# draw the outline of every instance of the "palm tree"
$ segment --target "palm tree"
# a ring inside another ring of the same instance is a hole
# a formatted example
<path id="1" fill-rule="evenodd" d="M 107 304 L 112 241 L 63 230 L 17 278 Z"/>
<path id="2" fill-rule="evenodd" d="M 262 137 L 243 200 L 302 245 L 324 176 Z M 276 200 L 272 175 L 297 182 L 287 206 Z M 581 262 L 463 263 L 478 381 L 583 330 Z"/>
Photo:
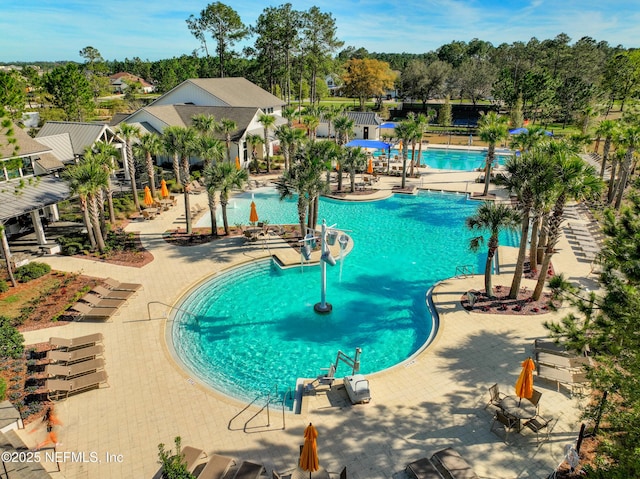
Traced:
<path id="1" fill-rule="evenodd" d="M 183 192 L 185 207 L 186 231 L 188 235 L 192 234 L 192 219 L 190 207 L 189 189 L 188 186 L 190 182 L 190 163 L 189 159 L 191 155 L 197 153 L 197 140 L 198 136 L 196 130 L 190 128 L 178 127 L 175 131 L 175 151 L 180 159 L 180 177 L 183 188 Z"/>
<path id="2" fill-rule="evenodd" d="M 134 138 L 140 137 L 140 128 L 136 126 L 125 123 L 121 123 L 117 129 L 117 133 L 125 142 L 127 163 L 132 189 L 134 204 L 136 209 L 140 211 L 140 205 L 137 191 L 136 178 L 136 172 L 135 163 L 132 146 Z"/>
<path id="3" fill-rule="evenodd" d="M 530 217 L 537 199 L 544 197 L 544 188 L 549 189 L 553 184 L 553 171 L 548 157 L 538 150 L 530 150 L 520 156 L 514 156 L 509 159 L 505 166 L 507 173 L 504 181 L 504 185 L 511 195 L 515 195 L 517 199 L 517 206 L 521 216 L 521 235 L 517 260 L 510 291 L 509 298 L 516 299 L 519 291 L 525 263 L 529 233 Z M 537 232 L 533 231 L 531 237 L 534 244 Z M 535 263 L 531 263 L 531 268 L 534 268 Z"/>
<path id="4" fill-rule="evenodd" d="M 624 162 L 621 166 L 621 175 L 617 185 L 616 198 L 614 208 L 619 211 L 621 206 L 624 193 L 631 173 L 634 154 L 640 143 L 640 126 L 631 125 L 626 127 L 622 130 L 621 145 L 626 148 Z"/>
<path id="5" fill-rule="evenodd" d="M 415 127 L 411 121 L 406 120 L 397 124 L 394 129 L 396 137 L 402 141 L 402 160 L 403 164 L 402 169 L 402 180 L 401 187 L 403 190 L 406 186 L 406 170 L 408 151 L 409 142 L 411 138 L 415 137 Z"/>
<path id="6" fill-rule="evenodd" d="M 229 236 L 230 232 L 227 217 L 227 207 L 231 190 L 235 188 L 242 188 L 248 178 L 248 174 L 246 169 L 237 170 L 234 165 L 224 162 L 220 162 L 210 167 L 211 171 L 206 174 L 210 177 L 212 187 L 220 192 L 220 203 L 222 211 L 222 215 L 225 234 Z"/>
<path id="7" fill-rule="evenodd" d="M 328 130 L 327 137 L 330 141 L 331 137 L 331 132 L 333 120 L 335 119 L 344 112 L 344 107 L 341 105 L 330 105 L 324 110 L 323 115 L 324 119 L 328 122 Z M 337 135 L 335 135 L 335 141 L 337 144 L 338 140 Z"/>
<path id="8" fill-rule="evenodd" d="M 192 116 L 191 126 L 203 136 L 210 136 L 213 132 L 218 130 L 218 124 L 216 121 L 214 116 L 209 114 L 199 114 Z"/>
<path id="9" fill-rule="evenodd" d="M 196 152 L 203 160 L 204 167 L 202 180 L 207 191 L 208 203 L 210 214 L 212 228 L 211 233 L 213 236 L 217 236 L 216 212 L 216 193 L 214 177 L 209 173 L 216 170 L 210 166 L 221 162 L 225 154 L 225 148 L 222 142 L 210 136 L 200 136 L 196 141 Z"/>
<path id="10" fill-rule="evenodd" d="M 181 184 L 180 172 L 179 141 L 179 137 L 182 127 L 176 126 L 169 126 L 164 129 L 162 135 L 163 151 L 172 157 L 172 165 L 175 178 L 177 184 Z"/>
<path id="11" fill-rule="evenodd" d="M 617 183 L 616 175 L 620 177 L 620 172 L 618 168 L 624 161 L 626 154 L 625 149 L 621 148 L 616 148 L 614 152 L 610 157 L 611 165 L 611 176 L 609 180 L 608 192 L 607 193 L 607 204 L 611 205 L 614 200 L 616 191 Z"/>
<path id="12" fill-rule="evenodd" d="M 422 152 L 422 148 L 423 144 L 422 140 L 425 133 L 428 127 L 429 123 L 429 119 L 425 114 L 419 113 L 415 119 L 416 125 L 416 131 L 418 138 L 418 146 L 417 166 L 419 167 L 421 166 Z M 435 112 L 434 110 L 431 111 Z"/>
<path id="13" fill-rule="evenodd" d="M 106 194 L 109 213 L 109 221 L 113 226 L 115 223 L 115 211 L 113 201 L 113 188 L 111 179 L 111 175 L 115 169 L 115 156 L 118 155 L 118 150 L 113 145 L 98 141 L 93 146 L 94 149 L 93 154 L 96 160 L 100 162 L 107 173 L 107 184 L 104 190 Z M 85 155 L 92 151 L 87 148 Z"/>
<path id="14" fill-rule="evenodd" d="M 345 115 L 343 115 L 336 118 L 334 122 L 334 127 L 336 131 L 336 136 L 338 139 L 338 144 L 343 145 L 347 144 L 349 141 L 349 137 L 353 132 L 353 128 L 355 124 L 354 120 Z"/>
<path id="15" fill-rule="evenodd" d="M 489 188 L 491 169 L 494 161 L 496 144 L 506 139 L 508 135 L 507 118 L 499 115 L 495 112 L 491 111 L 482 117 L 479 123 L 478 134 L 481 140 L 488 143 L 488 150 L 485 165 L 485 179 L 484 190 L 482 196 L 487 196 Z"/>
<path id="16" fill-rule="evenodd" d="M 501 230 L 506 229 L 515 230 L 520 222 L 520 217 L 517 211 L 503 203 L 498 203 L 485 201 L 478 209 L 475 215 L 467 218 L 466 223 L 467 227 L 473 231 L 477 231 L 488 230 L 490 235 L 488 243 L 488 249 L 484 275 L 485 293 L 489 298 L 493 297 L 492 278 L 492 262 L 499 245 L 499 234 Z M 484 242 L 484 236 L 480 235 L 470 239 L 470 249 L 476 253 Z"/>
<path id="17" fill-rule="evenodd" d="M 85 219 L 88 231 L 92 231 L 95 243 L 100 252 L 104 252 L 106 248 L 100 222 L 100 210 L 98 201 L 98 197 L 102 189 L 106 187 L 107 183 L 108 173 L 103 167 L 102 162 L 98 160 L 89 152 L 78 164 L 70 166 L 64 173 L 65 178 L 69 181 L 71 191 L 78 195 L 85 204 L 88 215 Z"/>
<path id="18" fill-rule="evenodd" d="M 613 120 L 602 120 L 595 132 L 598 138 L 597 143 L 599 143 L 599 140 L 602 136 L 605 140 L 603 148 L 602 163 L 600 173 L 600 178 L 603 179 L 609 157 L 611 145 L 617 131 L 618 123 Z"/>
<path id="19" fill-rule="evenodd" d="M 16 287 L 18 283 L 15 278 L 12 265 L 10 249 L 6 233 L 4 224 L 0 223 L 0 247 L 2 251 L 2 255 L 5 260 L 6 267 L 9 278 L 13 287 Z"/>
<path id="20" fill-rule="evenodd" d="M 298 108 L 294 106 L 290 105 L 283 107 L 282 112 L 282 114 L 281 112 L 282 117 L 287 119 L 287 125 L 290 127 L 294 126 L 293 125 L 293 120 L 298 112 Z"/>
<path id="21" fill-rule="evenodd" d="M 275 118 L 273 115 L 265 114 L 260 114 L 258 118 L 258 122 L 262 124 L 263 130 L 264 144 L 266 148 L 266 159 L 267 173 L 270 173 L 271 169 L 270 158 L 270 153 L 271 145 L 269 135 L 269 131 L 275 123 Z"/>
<path id="22" fill-rule="evenodd" d="M 560 227 L 563 220 L 564 208 L 567 201 L 572 200 L 580 201 L 593 198 L 600 194 L 604 183 L 596 176 L 595 169 L 591 166 L 586 164 L 572 148 L 563 142 L 549 143 L 548 155 L 552 158 L 554 168 L 555 188 L 555 199 L 552 212 L 548 218 L 547 235 L 547 240 L 536 286 L 532 296 L 534 300 L 540 299 L 547 275 L 552 256 L 555 252 L 555 248 L 560 236 Z"/>
<path id="23" fill-rule="evenodd" d="M 138 143 L 135 147 L 140 155 L 144 156 L 147 173 L 152 196 L 154 199 L 156 196 L 155 175 L 154 168 L 153 157 L 161 152 L 163 148 L 162 142 L 159 136 L 153 133 L 148 133 L 141 136 Z"/>
<path id="24" fill-rule="evenodd" d="M 292 151 L 295 151 L 296 143 L 300 142 L 302 137 L 304 139 L 304 132 L 299 129 L 290 127 L 287 125 L 282 125 L 275 129 L 275 135 L 281 146 L 284 159 L 284 170 L 289 169 L 291 165 Z"/>
<path id="25" fill-rule="evenodd" d="M 355 185 L 356 175 L 358 171 L 363 171 L 367 164 L 367 157 L 365 152 L 359 147 L 355 148 L 347 147 L 343 147 L 343 152 L 340 163 L 341 169 L 348 172 L 350 177 L 350 183 L 351 193 L 355 192 Z"/>
<path id="26" fill-rule="evenodd" d="M 245 139 L 247 143 L 251 148 L 251 166 L 253 166 L 255 173 L 258 174 L 259 172 L 259 165 L 257 151 L 257 147 L 264 144 L 264 141 L 262 137 L 256 134 L 248 134 Z M 286 167 L 286 160 L 285 162 L 285 169 Z"/>
<path id="27" fill-rule="evenodd" d="M 524 131 L 511 137 L 510 142 L 510 148 L 513 150 L 520 150 L 525 152 L 533 148 L 542 142 L 546 141 L 548 138 L 544 128 L 540 126 L 531 126 Z"/>
<path id="28" fill-rule="evenodd" d="M 237 123 L 233 120 L 222 118 L 215 128 L 224 135 L 227 152 L 227 162 L 231 163 L 231 155 L 230 151 L 231 145 L 231 135 L 237 128 Z"/>
<path id="29" fill-rule="evenodd" d="M 315 140 L 317 127 L 319 126 L 320 122 L 319 117 L 312 115 L 303 115 L 301 123 L 305 126 L 309 140 Z"/>

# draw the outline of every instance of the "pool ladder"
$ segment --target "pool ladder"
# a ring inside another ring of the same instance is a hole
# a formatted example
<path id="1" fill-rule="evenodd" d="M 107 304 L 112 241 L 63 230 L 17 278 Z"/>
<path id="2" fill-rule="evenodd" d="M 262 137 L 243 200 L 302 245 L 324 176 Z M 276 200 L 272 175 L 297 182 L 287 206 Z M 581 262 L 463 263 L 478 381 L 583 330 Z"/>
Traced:
<path id="1" fill-rule="evenodd" d="M 265 401 L 257 412 L 247 419 L 241 429 L 247 434 L 249 427 L 249 423 L 259 416 L 262 412 L 266 410 L 267 420 L 267 424 L 262 426 L 253 426 L 252 429 L 270 427 L 270 405 L 272 404 L 280 405 L 282 414 L 282 429 L 284 430 L 286 426 L 285 405 L 288 399 L 292 397 L 292 389 L 288 388 L 284 395 L 280 398 L 277 385 L 275 385 L 274 390 L 268 392 Z M 246 405 L 244 408 L 231 418 L 228 424 L 228 429 L 233 431 L 233 422 L 241 416 L 246 411 L 254 405 L 261 405 L 260 400 L 265 399 L 264 395 L 260 394 Z"/>

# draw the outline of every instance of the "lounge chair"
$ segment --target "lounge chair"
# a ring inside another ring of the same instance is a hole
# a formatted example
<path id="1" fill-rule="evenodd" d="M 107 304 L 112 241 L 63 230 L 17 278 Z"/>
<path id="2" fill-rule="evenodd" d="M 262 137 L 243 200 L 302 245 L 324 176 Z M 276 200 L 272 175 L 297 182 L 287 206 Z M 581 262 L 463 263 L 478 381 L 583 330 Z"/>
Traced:
<path id="1" fill-rule="evenodd" d="M 71 309 L 81 314 L 81 319 L 107 320 L 111 318 L 118 310 L 118 308 L 102 307 L 93 307 L 85 303 L 78 302 L 71 307 Z"/>
<path id="2" fill-rule="evenodd" d="M 228 471 L 235 462 L 233 458 L 216 454 L 213 454 L 204 467 L 197 476 L 198 479 L 220 479 L 225 476 Z"/>
<path id="3" fill-rule="evenodd" d="M 105 362 L 103 358 L 95 358 L 67 365 L 57 364 L 49 364 L 45 366 L 45 373 L 51 377 L 60 376 L 68 379 L 94 372 L 104 368 Z"/>
<path id="4" fill-rule="evenodd" d="M 195 180 L 188 185 L 188 192 L 191 194 L 199 194 L 206 190 L 206 188 L 202 186 Z"/>
<path id="5" fill-rule="evenodd" d="M 69 364 L 75 363 L 81 361 L 95 358 L 103 353 L 103 346 L 98 344 L 95 345 L 71 351 L 53 350 L 46 352 L 46 358 L 51 361 L 57 361 Z"/>
<path id="6" fill-rule="evenodd" d="M 101 343 L 103 341 L 103 337 L 102 333 L 95 333 L 93 334 L 69 339 L 53 337 L 50 338 L 49 343 L 53 347 L 59 349 L 63 349 L 68 351 L 84 347 L 91 346 L 97 343 Z"/>
<path id="7" fill-rule="evenodd" d="M 447 448 L 437 452 L 431 457 L 431 461 L 439 472 L 445 477 L 456 479 L 479 479 L 479 476 L 475 473 L 471 467 L 462 457 L 458 452 L 451 448 Z"/>
<path id="8" fill-rule="evenodd" d="M 102 281 L 107 285 L 110 290 L 119 291 L 137 291 L 142 288 L 142 285 L 137 283 L 123 283 L 116 280 L 112 278 L 107 278 Z"/>
<path id="9" fill-rule="evenodd" d="M 562 355 L 558 355 L 542 351 L 536 353 L 536 364 L 540 363 L 559 368 L 572 369 L 590 365 L 591 363 L 590 358 L 585 356 L 580 356 L 570 357 Z"/>
<path id="10" fill-rule="evenodd" d="M 62 398 L 67 398 L 69 395 L 81 392 L 94 388 L 99 388 L 101 384 L 106 383 L 108 378 L 106 371 L 98 371 L 94 373 L 67 380 L 52 379 L 46 381 L 45 386 L 50 400 L 56 400 Z"/>
<path id="11" fill-rule="evenodd" d="M 116 291 L 105 288 L 101 286 L 97 285 L 92 290 L 92 292 L 96 293 L 103 299 L 114 299 L 125 300 L 129 298 L 134 295 L 134 291 L 122 291 L 118 290 Z"/>
<path id="12" fill-rule="evenodd" d="M 195 448 L 191 446 L 183 446 L 181 453 L 183 457 L 189 472 L 193 472 L 197 466 L 200 459 L 208 455 L 201 449 Z"/>
<path id="13" fill-rule="evenodd" d="M 570 354 L 564 345 L 559 344 L 547 339 L 534 339 L 534 352 L 542 351 L 547 352 L 554 354 L 559 355 L 569 356 Z"/>
<path id="14" fill-rule="evenodd" d="M 155 219 L 156 214 L 145 210 L 142 210 L 141 213 L 144 219 L 147 220 L 151 220 Z"/>
<path id="15" fill-rule="evenodd" d="M 100 307 L 117 308 L 126 302 L 124 299 L 119 299 L 103 298 L 93 293 L 88 293 L 80 299 L 94 307 Z"/>
<path id="16" fill-rule="evenodd" d="M 238 469 L 235 473 L 232 479 L 258 479 L 262 473 L 266 471 L 263 465 L 254 463 L 247 461 L 243 461 Z M 199 479 L 203 476 L 198 476 Z"/>
<path id="17" fill-rule="evenodd" d="M 416 479 L 442 479 L 442 477 L 438 471 L 428 458 L 425 457 L 407 465 L 405 470 L 408 474 Z"/>

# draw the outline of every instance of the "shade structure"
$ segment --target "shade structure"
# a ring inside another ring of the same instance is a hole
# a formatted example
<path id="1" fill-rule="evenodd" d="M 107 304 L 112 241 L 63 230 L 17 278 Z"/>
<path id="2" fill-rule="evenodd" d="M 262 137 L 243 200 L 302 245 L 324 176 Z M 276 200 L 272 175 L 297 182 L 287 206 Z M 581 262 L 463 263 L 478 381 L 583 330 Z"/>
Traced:
<path id="1" fill-rule="evenodd" d="M 250 205 L 250 215 L 249 220 L 252 224 L 253 223 L 257 222 L 259 219 L 256 208 L 255 202 L 252 201 Z"/>
<path id="2" fill-rule="evenodd" d="M 318 435 L 317 431 L 313 425 L 309 423 L 304 432 L 304 442 L 300 458 L 300 468 L 305 471 L 308 471 L 311 478 L 311 473 L 319 469 L 319 465 L 316 440 Z"/>
<path id="3" fill-rule="evenodd" d="M 533 372 L 535 369 L 535 365 L 532 359 L 530 357 L 522 362 L 522 370 L 518 379 L 515 386 L 515 391 L 516 395 L 520 398 L 531 398 L 533 394 Z"/>
<path id="4" fill-rule="evenodd" d="M 148 207 L 152 206 L 154 202 L 149 186 L 145 186 L 144 195 L 144 201 L 143 199 L 144 204 Z"/>
<path id="5" fill-rule="evenodd" d="M 521 128 L 517 128 L 510 130 L 509 129 L 509 134 L 514 135 L 525 134 L 529 132 L 530 131 L 526 128 L 522 127 Z M 544 133 L 547 136 L 554 136 L 553 132 L 545 130 Z"/>
<path id="6" fill-rule="evenodd" d="M 372 158 L 369 158 L 368 163 L 367 169 L 367 173 L 372 174 L 373 174 L 373 162 Z"/>
<path id="7" fill-rule="evenodd" d="M 235 160 L 235 164 L 236 170 L 240 170 L 241 168 L 240 161 L 238 156 L 236 156 Z"/>
<path id="8" fill-rule="evenodd" d="M 162 198 L 167 198 L 170 196 L 168 188 L 165 180 L 163 179 L 162 178 L 161 185 L 161 194 Z"/>

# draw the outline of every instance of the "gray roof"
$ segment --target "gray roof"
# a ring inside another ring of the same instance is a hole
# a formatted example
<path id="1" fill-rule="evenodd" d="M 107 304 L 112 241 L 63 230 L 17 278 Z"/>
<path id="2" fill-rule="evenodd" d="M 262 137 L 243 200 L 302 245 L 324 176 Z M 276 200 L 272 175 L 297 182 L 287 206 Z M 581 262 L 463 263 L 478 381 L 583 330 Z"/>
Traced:
<path id="1" fill-rule="evenodd" d="M 50 147 L 53 151 L 53 153 L 57 159 L 63 162 L 69 162 L 75 160 L 70 134 L 65 132 L 57 135 L 38 137 L 38 142 Z"/>
<path id="2" fill-rule="evenodd" d="M 69 134 L 74 154 L 79 156 L 82 155 L 87 147 L 92 147 L 95 142 L 99 140 L 109 143 L 114 134 L 110 127 L 104 123 L 82 122 L 67 122 L 51 121 L 44 124 L 36 137 L 37 138 L 67 133 Z"/>
<path id="3" fill-rule="evenodd" d="M 187 127 L 192 125 L 192 117 L 199 114 L 212 115 L 218 120 L 223 119 L 228 119 L 234 121 L 238 127 L 231 135 L 232 141 L 236 141 L 243 136 L 247 128 L 251 122 L 256 116 L 260 110 L 254 107 L 219 107 L 186 105 L 163 105 L 159 106 L 149 106 L 142 109 L 156 117 L 168 125 Z M 224 135 L 221 133 L 214 133 L 214 137 L 224 141 Z"/>
<path id="4" fill-rule="evenodd" d="M 345 113 L 350 119 L 354 120 L 355 125 L 380 125 L 382 122 L 381 118 L 374 112 L 358 112 L 350 111 Z"/>
<path id="5" fill-rule="evenodd" d="M 60 170 L 65 168 L 65 165 L 54 155 L 50 153 L 45 153 L 41 155 L 39 159 L 35 160 L 38 165 L 43 169 L 49 172 Z"/>
<path id="6" fill-rule="evenodd" d="M 22 179 L 25 185 L 24 187 L 20 188 L 20 180 L 18 179 L 7 182 L 0 183 L 0 221 L 4 221 L 11 218 L 63 201 L 71 196 L 70 190 L 68 184 L 63 180 L 55 176 L 47 176 L 31 177 Z"/>
<path id="7" fill-rule="evenodd" d="M 282 106 L 287 103 L 257 85 L 246 79 L 241 77 L 228 77 L 226 78 L 201 78 L 189 79 L 182 83 L 190 83 L 205 91 L 211 95 L 216 97 L 229 106 L 238 107 L 254 107 L 261 108 Z M 182 84 L 175 88 L 179 88 Z"/>
<path id="8" fill-rule="evenodd" d="M 19 157 L 24 157 L 52 151 L 49 147 L 40 143 L 29 136 L 24 130 L 17 126 L 13 126 L 13 136 L 19 149 L 16 155 L 13 154 L 13 145 L 10 145 L 7 140 L 7 136 L 4 131 L 0 132 L 0 160 L 8 159 L 16 156 Z"/>

